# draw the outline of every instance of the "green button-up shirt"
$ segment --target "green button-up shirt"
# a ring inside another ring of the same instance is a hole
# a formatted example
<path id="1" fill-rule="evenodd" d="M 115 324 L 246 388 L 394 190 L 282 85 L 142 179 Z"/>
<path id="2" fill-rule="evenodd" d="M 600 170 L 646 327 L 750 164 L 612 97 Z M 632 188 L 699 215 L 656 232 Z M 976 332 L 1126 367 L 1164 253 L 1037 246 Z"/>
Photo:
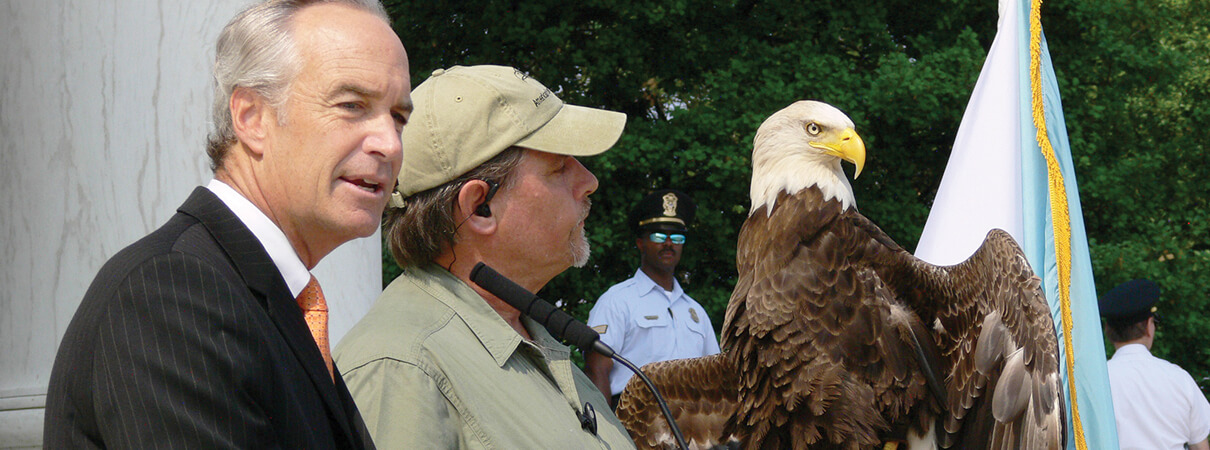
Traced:
<path id="1" fill-rule="evenodd" d="M 367 315 L 343 338 L 333 354 L 377 447 L 386 449 L 449 448 L 547 449 L 634 448 L 633 443 L 598 389 L 569 359 L 570 351 L 533 320 L 522 318 L 534 341 L 526 341 L 499 316 L 482 297 L 443 268 L 432 265 L 407 270 L 388 286 Z M 595 411 L 598 427 L 596 436 L 583 429 L 579 417 L 587 401 Z"/>

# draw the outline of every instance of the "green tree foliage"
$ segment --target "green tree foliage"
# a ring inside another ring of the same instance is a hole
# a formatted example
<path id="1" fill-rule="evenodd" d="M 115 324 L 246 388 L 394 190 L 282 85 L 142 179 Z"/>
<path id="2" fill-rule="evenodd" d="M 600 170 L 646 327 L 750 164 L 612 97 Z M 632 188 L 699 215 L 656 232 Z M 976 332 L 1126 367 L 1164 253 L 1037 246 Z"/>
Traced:
<path id="1" fill-rule="evenodd" d="M 702 302 L 718 328 L 735 280 L 735 241 L 748 209 L 751 139 L 763 118 L 798 99 L 817 99 L 833 104 L 851 115 L 868 148 L 867 167 L 853 184 L 860 209 L 907 249 L 914 249 L 942 174 L 967 101 L 996 30 L 997 2 L 877 0 L 809 2 L 779 0 L 532 1 L 426 2 L 386 0 L 395 28 L 408 49 L 415 86 L 436 69 L 454 65 L 497 64 L 516 66 L 543 82 L 567 102 L 627 112 L 627 131 L 612 151 L 582 160 L 601 181 L 587 226 L 593 249 L 589 266 L 559 275 L 540 293 L 582 319 L 605 288 L 632 275 L 639 262 L 625 219 L 629 207 L 651 190 L 668 186 L 684 190 L 697 200 L 700 212 L 678 274 L 689 293 Z M 1196 177 L 1206 158 L 1203 125 L 1210 120 L 1191 98 L 1207 98 L 1207 19 L 1186 20 L 1206 9 L 1206 1 L 1057 0 L 1044 6 L 1043 19 L 1059 76 L 1100 291 L 1132 277 L 1151 277 L 1166 288 L 1165 319 L 1157 351 L 1202 376 L 1210 375 L 1210 351 L 1203 336 L 1210 334 L 1205 292 L 1198 277 L 1207 266 L 1205 189 Z M 384 255 L 386 281 L 399 272 Z"/>
<path id="2" fill-rule="evenodd" d="M 1124 0 L 1086 1 L 1062 0 L 1053 3 L 1051 20 L 1045 24 L 1063 97 L 1099 293 L 1124 281 L 1144 277 L 1158 282 L 1164 291 L 1158 310 L 1161 319 L 1153 352 L 1189 370 L 1207 392 L 1210 388 L 1210 302 L 1206 285 L 1210 259 L 1210 189 L 1202 179 L 1210 160 L 1206 127 L 1210 122 L 1210 112 L 1203 106 L 1210 92 L 1210 2 L 1175 0 L 1148 2 Z"/>

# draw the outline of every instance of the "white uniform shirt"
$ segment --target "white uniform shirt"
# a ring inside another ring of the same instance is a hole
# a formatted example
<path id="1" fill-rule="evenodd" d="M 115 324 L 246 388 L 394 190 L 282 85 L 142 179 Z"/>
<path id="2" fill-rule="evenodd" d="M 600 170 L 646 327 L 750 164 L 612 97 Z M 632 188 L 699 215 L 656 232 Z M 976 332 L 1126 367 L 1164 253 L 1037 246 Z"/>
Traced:
<path id="1" fill-rule="evenodd" d="M 601 340 L 619 354 L 639 367 L 648 363 L 667 360 L 705 356 L 719 353 L 720 347 L 710 320 L 701 305 L 684 293 L 676 279 L 670 295 L 639 269 L 633 277 L 615 285 L 602 294 L 590 312 L 588 324 L 601 333 Z M 612 395 L 620 394 L 633 373 L 622 364 L 614 363 L 609 375 Z"/>
<path id="2" fill-rule="evenodd" d="M 1185 444 L 1200 442 L 1210 436 L 1210 405 L 1190 375 L 1180 367 L 1153 356 L 1143 344 L 1129 344 L 1118 349 L 1107 363 L 1120 448 L 1124 450 L 1141 449 L 1183 449 Z"/>

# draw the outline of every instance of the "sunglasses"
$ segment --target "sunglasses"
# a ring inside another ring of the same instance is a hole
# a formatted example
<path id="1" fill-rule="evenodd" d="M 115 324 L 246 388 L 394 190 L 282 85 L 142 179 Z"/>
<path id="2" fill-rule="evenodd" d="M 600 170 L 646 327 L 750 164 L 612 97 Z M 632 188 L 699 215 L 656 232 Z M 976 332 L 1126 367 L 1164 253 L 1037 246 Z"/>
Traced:
<path id="1" fill-rule="evenodd" d="M 686 240 L 686 236 L 683 234 L 670 234 L 658 233 L 651 233 L 648 237 L 651 242 L 656 243 L 663 243 L 668 240 L 677 245 L 684 244 Z"/>

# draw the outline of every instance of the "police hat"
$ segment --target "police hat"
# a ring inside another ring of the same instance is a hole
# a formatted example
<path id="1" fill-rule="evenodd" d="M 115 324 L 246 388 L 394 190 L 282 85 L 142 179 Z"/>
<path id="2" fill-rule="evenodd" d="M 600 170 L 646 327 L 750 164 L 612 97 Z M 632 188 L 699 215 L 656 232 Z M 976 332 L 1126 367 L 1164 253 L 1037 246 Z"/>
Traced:
<path id="1" fill-rule="evenodd" d="M 673 189 L 662 189 L 653 192 L 642 199 L 631 211 L 628 217 L 628 222 L 636 235 L 643 231 L 650 230 L 655 231 L 688 232 L 688 227 L 694 218 L 696 206 L 692 199 L 684 193 Z"/>
<path id="2" fill-rule="evenodd" d="M 1153 305 L 1160 299 L 1160 287 L 1147 279 L 1136 279 L 1121 284 L 1111 290 L 1099 299 L 1099 306 L 1100 314 L 1113 324 L 1122 325 L 1127 325 L 1144 320 L 1151 316 L 1155 309 Z"/>

